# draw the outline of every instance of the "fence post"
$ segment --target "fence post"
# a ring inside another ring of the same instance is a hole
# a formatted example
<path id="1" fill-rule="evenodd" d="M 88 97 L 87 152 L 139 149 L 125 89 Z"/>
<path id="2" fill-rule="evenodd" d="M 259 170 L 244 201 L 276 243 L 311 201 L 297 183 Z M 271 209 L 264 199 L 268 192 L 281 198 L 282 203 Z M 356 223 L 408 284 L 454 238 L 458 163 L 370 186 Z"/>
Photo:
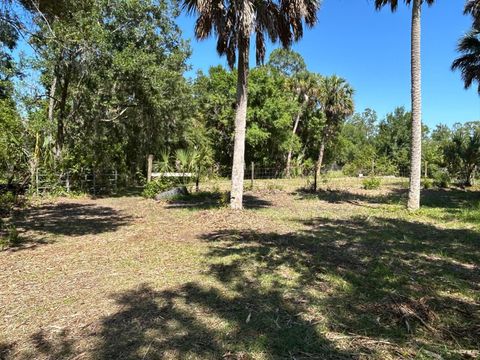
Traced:
<path id="1" fill-rule="evenodd" d="M 314 169 L 314 182 L 313 189 L 315 193 L 317 190 L 317 176 L 318 162 L 316 162 Z"/>
<path id="2" fill-rule="evenodd" d="M 150 182 L 152 177 L 153 161 L 153 156 L 151 153 L 149 156 L 148 154 L 147 165 L 147 183 L 149 183 Z"/>
<path id="3" fill-rule="evenodd" d="M 117 193 L 118 189 L 118 173 L 116 168 L 114 171 L 114 186 L 115 194 Z"/>
<path id="4" fill-rule="evenodd" d="M 196 187 L 196 192 L 199 192 L 200 191 L 199 188 L 200 171 L 200 167 L 197 167 L 196 175 L 196 179 L 195 183 Z"/>
<path id="5" fill-rule="evenodd" d="M 93 171 L 93 193 L 95 197 L 96 194 L 96 178 L 95 171 Z"/>
<path id="6" fill-rule="evenodd" d="M 253 160 L 251 163 L 251 188 L 253 191 L 254 183 L 254 170 L 255 166 Z"/>
<path id="7" fill-rule="evenodd" d="M 36 194 L 38 197 L 39 193 L 39 182 L 38 167 L 37 167 L 35 175 L 36 189 Z"/>

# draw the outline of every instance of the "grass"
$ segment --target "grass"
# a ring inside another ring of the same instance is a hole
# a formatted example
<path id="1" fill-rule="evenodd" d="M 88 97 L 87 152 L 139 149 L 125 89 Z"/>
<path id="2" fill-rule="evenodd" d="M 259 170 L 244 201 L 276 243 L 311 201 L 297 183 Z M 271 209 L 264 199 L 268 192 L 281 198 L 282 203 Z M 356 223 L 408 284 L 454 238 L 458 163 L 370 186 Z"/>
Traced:
<path id="1" fill-rule="evenodd" d="M 335 179 L 321 184 L 321 190 L 316 193 L 300 191 L 306 184 L 298 180 L 278 181 L 256 181 L 253 189 L 246 194 L 246 210 L 240 213 L 231 211 L 223 205 L 227 184 L 202 184 L 202 193 L 162 202 L 133 197 L 90 199 L 59 199 L 18 210 L 11 220 L 17 227 L 24 245 L 0 253 L 0 300 L 0 359 L 372 359 L 472 359 L 480 357 L 480 252 L 480 191 L 428 190 L 423 193 L 424 208 L 413 214 L 404 210 L 405 192 L 403 180 L 382 178 L 382 188 L 364 191 L 360 179 Z"/>

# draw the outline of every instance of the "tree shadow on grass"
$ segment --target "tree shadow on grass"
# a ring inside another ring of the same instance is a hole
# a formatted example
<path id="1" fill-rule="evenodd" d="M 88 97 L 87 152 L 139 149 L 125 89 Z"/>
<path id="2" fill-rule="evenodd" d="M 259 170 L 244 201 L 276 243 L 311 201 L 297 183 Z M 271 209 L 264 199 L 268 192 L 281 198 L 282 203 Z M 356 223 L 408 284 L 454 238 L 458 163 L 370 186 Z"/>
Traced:
<path id="1" fill-rule="evenodd" d="M 193 210 L 202 210 L 220 208 L 228 206 L 229 202 L 229 193 L 213 192 L 200 192 L 198 193 L 192 193 L 188 195 L 177 197 L 167 201 L 167 208 L 181 208 Z M 257 209 L 266 208 L 272 206 L 271 202 L 251 194 L 244 194 L 243 199 L 243 204 L 245 209 Z"/>
<path id="2" fill-rule="evenodd" d="M 205 262 L 206 282 L 185 284 L 165 290 L 157 290 L 145 283 L 132 290 L 111 294 L 120 309 L 102 318 L 90 334 L 91 342 L 88 353 L 95 359 L 246 359 L 263 357 L 270 359 L 310 359 L 413 358 L 426 348 L 447 358 L 462 358 L 454 350 L 480 348 L 480 305 L 470 298 L 480 291 L 479 254 L 480 233 L 472 230 L 442 229 L 428 224 L 376 217 L 357 217 L 349 219 L 334 219 L 318 218 L 308 222 L 302 221 L 303 230 L 291 233 L 225 230 L 204 234 L 201 238 L 211 244 Z M 43 335 L 37 350 L 39 355 L 75 353 L 75 346 L 68 342 L 51 342 L 48 346 Z"/>
<path id="3" fill-rule="evenodd" d="M 208 254 L 206 275 L 215 280 L 211 285 L 191 283 L 165 291 L 156 291 L 146 285 L 129 292 L 113 295 L 122 310 L 103 319 L 97 352 L 99 358 L 154 359 L 160 358 L 197 359 L 250 359 L 261 355 L 274 359 L 357 359 L 363 356 L 381 358 L 386 354 L 398 358 L 411 358 L 424 348 L 454 357 L 454 349 L 477 349 L 480 345 L 480 305 L 458 294 L 470 294 L 480 291 L 479 255 L 480 233 L 467 230 L 443 230 L 430 225 L 394 219 L 360 217 L 348 220 L 317 219 L 303 223 L 305 230 L 293 233 L 261 233 L 253 231 L 226 230 L 205 234 L 202 238 L 212 244 Z M 347 344 L 334 340 L 348 338 Z"/>
<path id="4" fill-rule="evenodd" d="M 258 285 L 245 279 L 239 271 L 236 278 L 240 281 L 226 293 L 221 288 L 200 286 L 191 282 L 172 290 L 156 292 L 146 285 L 136 290 L 117 295 L 116 300 L 122 307 L 121 311 L 103 320 L 99 346 L 97 350 L 98 358 L 105 359 L 121 358 L 126 359 L 157 359 L 164 358 L 187 359 L 249 359 L 263 355 L 269 358 L 281 359 L 285 358 L 352 359 L 351 354 L 337 349 L 327 340 L 318 334 L 313 326 L 299 317 L 302 307 L 301 303 L 296 304 L 286 301 L 280 288 L 261 289 Z"/>
<path id="5" fill-rule="evenodd" d="M 20 246 L 10 250 L 18 250 L 27 245 L 44 244 L 51 241 L 52 235 L 79 236 L 91 234 L 97 234 L 116 231 L 119 228 L 128 224 L 133 221 L 133 217 L 109 207 L 92 204 L 62 203 L 53 203 L 30 208 L 20 211 L 13 215 L 12 222 L 18 228 L 20 239 Z"/>
<path id="6" fill-rule="evenodd" d="M 451 188 L 453 189 L 434 189 L 422 190 L 422 197 L 421 202 L 423 207 L 435 208 L 436 207 L 449 209 L 453 209 L 464 208 L 476 202 L 476 203 L 480 202 L 480 191 L 465 190 L 457 189 Z"/>
<path id="7" fill-rule="evenodd" d="M 399 220 L 369 217 L 346 220 L 317 219 L 306 224 L 306 231 L 288 234 L 229 231 L 222 231 L 205 235 L 205 240 L 217 242 L 210 255 L 219 262 L 211 267 L 211 273 L 224 283 L 230 284 L 243 274 L 264 283 L 276 279 L 275 288 L 294 299 L 302 302 L 306 313 L 318 321 L 323 331 L 346 335 L 352 347 L 361 352 L 375 352 L 377 346 L 388 346 L 393 354 L 404 344 L 416 342 L 436 351 L 450 351 L 462 349 L 478 349 L 480 345 L 480 304 L 465 297 L 480 292 L 479 252 L 480 232 L 465 230 L 443 230 L 430 225 Z"/>
<path id="8" fill-rule="evenodd" d="M 332 189 L 328 190 L 308 191 L 304 189 L 300 189 L 297 193 L 303 199 L 317 199 L 331 203 L 338 204 L 345 203 L 362 204 L 396 204 L 405 202 L 408 194 L 408 189 L 394 188 L 383 194 L 379 194 L 374 191 L 370 194 L 365 192 L 358 193 L 347 190 Z M 480 191 L 464 190 L 453 188 L 449 189 L 423 189 L 421 192 L 421 206 L 425 208 L 442 208 L 448 211 L 465 208 L 474 203 L 480 203 Z"/>
<path id="9" fill-rule="evenodd" d="M 315 192 L 310 190 L 300 189 L 297 192 L 301 199 L 316 199 L 330 203 L 337 204 L 345 203 L 358 204 L 362 203 L 375 204 L 394 204 L 399 203 L 405 200 L 408 191 L 404 189 L 393 189 L 386 193 L 380 194 L 373 192 L 372 194 L 362 193 L 357 193 L 347 190 L 333 189 L 325 190 L 321 189 Z"/>

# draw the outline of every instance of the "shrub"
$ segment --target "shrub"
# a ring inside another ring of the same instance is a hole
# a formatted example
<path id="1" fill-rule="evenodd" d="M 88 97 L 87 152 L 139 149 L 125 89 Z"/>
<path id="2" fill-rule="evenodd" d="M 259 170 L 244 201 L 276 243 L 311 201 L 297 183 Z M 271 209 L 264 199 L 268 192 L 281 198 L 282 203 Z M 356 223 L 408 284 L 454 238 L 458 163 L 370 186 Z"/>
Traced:
<path id="1" fill-rule="evenodd" d="M 220 207 L 225 207 L 225 208 L 229 206 L 230 202 L 230 193 L 228 192 L 222 192 L 221 194 L 220 192 L 219 202 L 218 202 Z"/>
<path id="2" fill-rule="evenodd" d="M 0 214 L 3 212 L 8 213 L 13 206 L 15 205 L 16 199 L 15 195 L 12 192 L 8 191 L 4 193 L 0 193 Z"/>
<path id="3" fill-rule="evenodd" d="M 6 224 L 2 222 L 1 224 L 0 222 L 0 250 L 4 249 L 9 247 L 18 245 L 20 242 L 20 240 L 17 228 L 12 224 Z"/>
<path id="4" fill-rule="evenodd" d="M 451 185 L 451 180 L 450 176 L 448 172 L 444 170 L 441 170 L 434 173 L 434 185 L 441 188 L 447 188 Z"/>
<path id="5" fill-rule="evenodd" d="M 142 196 L 146 198 L 153 198 L 159 193 L 167 190 L 178 185 L 179 184 L 179 180 L 175 178 L 160 177 L 160 178 L 154 180 L 146 184 L 142 193 Z"/>
<path id="6" fill-rule="evenodd" d="M 422 181 L 422 187 L 425 189 L 429 189 L 433 187 L 434 183 L 434 181 L 432 179 L 428 178 L 423 178 Z"/>
<path id="7" fill-rule="evenodd" d="M 369 177 L 371 178 L 365 178 L 362 182 L 363 188 L 367 190 L 374 190 L 379 188 L 381 184 L 381 180 L 379 178 L 373 177 Z"/>

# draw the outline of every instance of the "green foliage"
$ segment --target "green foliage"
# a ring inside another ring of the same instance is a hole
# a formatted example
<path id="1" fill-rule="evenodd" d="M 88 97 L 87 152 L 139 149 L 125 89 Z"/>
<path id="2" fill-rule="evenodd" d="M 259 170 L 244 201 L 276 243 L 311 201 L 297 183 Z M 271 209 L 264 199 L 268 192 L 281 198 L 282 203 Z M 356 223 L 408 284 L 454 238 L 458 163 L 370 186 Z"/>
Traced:
<path id="1" fill-rule="evenodd" d="M 0 180 L 12 182 L 16 177 L 21 176 L 27 172 L 28 170 L 26 162 L 24 149 L 25 131 L 19 115 L 12 100 L 8 98 L 4 99 L 0 99 Z"/>
<path id="2" fill-rule="evenodd" d="M 3 215 L 7 214 L 10 210 L 15 204 L 16 202 L 16 198 L 15 196 L 12 192 L 8 191 L 6 192 L 0 193 L 0 218 L 2 214 Z"/>
<path id="3" fill-rule="evenodd" d="M 434 180 L 429 178 L 423 178 L 421 182 L 422 187 L 425 189 L 431 189 L 434 185 Z"/>
<path id="4" fill-rule="evenodd" d="M 376 142 L 377 152 L 389 159 L 396 168 L 397 172 L 402 175 L 408 173 L 409 169 L 409 156 L 411 144 L 410 138 L 411 128 L 411 113 L 406 111 L 403 107 L 401 108 L 397 108 L 394 112 L 387 115 L 385 119 L 380 122 Z"/>
<path id="5" fill-rule="evenodd" d="M 473 185 L 477 168 L 480 167 L 480 122 L 474 122 L 461 125 L 456 123 L 451 141 L 446 144 L 443 149 L 446 163 L 450 173 L 455 175 L 462 180 L 465 185 L 469 186 Z"/>
<path id="6" fill-rule="evenodd" d="M 375 190 L 380 188 L 381 184 L 381 180 L 380 178 L 372 177 L 367 177 L 369 178 L 365 178 L 362 182 L 363 188 L 367 190 Z"/>
<path id="7" fill-rule="evenodd" d="M 146 184 L 142 193 L 142 196 L 146 198 L 153 198 L 159 193 L 170 189 L 176 186 L 180 183 L 178 178 L 164 177 L 160 177 Z"/>
<path id="8" fill-rule="evenodd" d="M 306 65 L 304 60 L 302 56 L 298 53 L 290 49 L 282 48 L 277 48 L 272 51 L 269 58 L 268 65 L 284 75 L 288 77 L 296 76 L 301 73 L 306 71 Z"/>
<path id="9" fill-rule="evenodd" d="M 450 186 L 451 182 L 451 177 L 447 170 L 437 170 L 433 175 L 433 182 L 434 186 L 442 188 L 447 188 Z"/>
<path id="10" fill-rule="evenodd" d="M 6 248 L 14 246 L 18 246 L 21 242 L 17 228 L 12 224 L 5 224 L 1 219 L 0 222 L 0 250 L 2 250 Z"/>
<path id="11" fill-rule="evenodd" d="M 150 153 L 159 153 L 163 149 L 173 150 L 190 145 L 189 131 L 195 127 L 192 111 L 191 91 L 183 73 L 187 68 L 186 60 L 190 52 L 174 20 L 179 12 L 177 4 L 162 0 L 93 0 L 86 2 L 68 2 L 68 16 L 57 18 L 48 30 L 41 18 L 36 19 L 40 31 L 30 39 L 39 56 L 34 66 L 43 74 L 41 81 L 48 92 L 54 91 L 52 102 L 36 103 L 30 113 L 40 112 L 44 124 L 53 123 L 54 127 L 50 130 L 47 125 L 40 135 L 45 140 L 52 139 L 55 171 L 60 171 L 64 168 L 107 168 L 129 173 L 133 177 L 138 170 L 144 171 L 145 164 L 144 155 Z M 53 103 L 53 120 L 48 120 L 48 113 Z M 51 31 L 55 33 L 54 37 L 41 36 Z"/>
<path id="12" fill-rule="evenodd" d="M 480 202 L 475 202 L 477 203 L 469 204 L 463 209 L 462 209 L 458 215 L 458 218 L 462 221 L 473 224 L 480 225 Z"/>

